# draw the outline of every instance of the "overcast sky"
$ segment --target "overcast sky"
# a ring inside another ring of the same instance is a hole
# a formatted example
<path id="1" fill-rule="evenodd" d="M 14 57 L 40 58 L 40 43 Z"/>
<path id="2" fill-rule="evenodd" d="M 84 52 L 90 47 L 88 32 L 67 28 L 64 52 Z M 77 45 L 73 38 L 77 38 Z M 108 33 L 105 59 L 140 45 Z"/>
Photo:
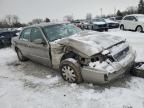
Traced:
<path id="1" fill-rule="evenodd" d="M 30 21 L 34 18 L 40 18 L 45 19 L 43 18 L 48 17 L 51 19 L 61 19 L 66 15 L 73 15 L 75 19 L 76 18 L 85 18 L 87 12 L 88 13 L 92 13 L 93 17 L 97 16 L 95 15 L 100 15 L 100 8 L 103 8 L 103 14 L 115 13 L 114 12 L 114 8 L 118 9 L 123 10 L 130 6 L 137 6 L 139 0 L 0 0 L 0 18 L 2 18 L 6 15 L 10 14 L 14 14 L 19 16 L 21 22 L 26 22 Z"/>

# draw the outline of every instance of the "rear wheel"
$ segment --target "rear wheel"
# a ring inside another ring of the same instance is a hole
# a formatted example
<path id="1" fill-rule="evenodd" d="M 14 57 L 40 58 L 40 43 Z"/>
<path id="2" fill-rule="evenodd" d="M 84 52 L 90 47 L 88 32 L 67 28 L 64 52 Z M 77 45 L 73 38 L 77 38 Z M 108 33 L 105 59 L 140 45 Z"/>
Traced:
<path id="1" fill-rule="evenodd" d="M 0 40 L 0 48 L 3 48 L 4 46 L 3 42 Z"/>
<path id="2" fill-rule="evenodd" d="M 23 56 L 22 52 L 18 49 L 16 50 L 18 58 L 20 61 L 26 61 L 27 59 L 27 58 Z"/>
<path id="3" fill-rule="evenodd" d="M 62 76 L 64 80 L 69 82 L 72 83 L 78 83 L 82 82 L 82 79 L 80 66 L 75 59 L 71 58 L 70 58 L 63 60 L 60 65 L 60 71 Z"/>
<path id="4" fill-rule="evenodd" d="M 120 25 L 120 29 L 122 30 L 126 30 L 124 28 L 124 25 Z"/>
<path id="5" fill-rule="evenodd" d="M 88 30 L 92 30 L 92 26 L 88 26 Z"/>
<path id="6" fill-rule="evenodd" d="M 137 32 L 143 32 L 143 28 L 140 26 L 139 25 L 136 29 Z"/>

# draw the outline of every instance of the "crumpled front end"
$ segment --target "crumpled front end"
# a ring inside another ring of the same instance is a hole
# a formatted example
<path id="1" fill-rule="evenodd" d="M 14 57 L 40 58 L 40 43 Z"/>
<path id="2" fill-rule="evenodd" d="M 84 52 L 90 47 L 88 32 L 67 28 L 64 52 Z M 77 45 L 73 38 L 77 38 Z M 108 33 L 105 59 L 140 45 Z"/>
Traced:
<path id="1" fill-rule="evenodd" d="M 86 66 L 83 66 L 82 69 L 82 74 L 83 78 L 86 82 L 101 83 L 106 83 L 111 81 L 123 75 L 125 74 L 123 73 L 129 72 L 129 71 L 133 65 L 135 60 L 135 55 L 136 55 L 134 50 L 126 43 L 122 43 L 117 45 L 116 45 L 111 48 L 108 49 L 102 52 L 102 54 L 105 58 L 106 57 L 104 61 L 96 60 L 98 61 L 88 62 L 90 63 Z"/>

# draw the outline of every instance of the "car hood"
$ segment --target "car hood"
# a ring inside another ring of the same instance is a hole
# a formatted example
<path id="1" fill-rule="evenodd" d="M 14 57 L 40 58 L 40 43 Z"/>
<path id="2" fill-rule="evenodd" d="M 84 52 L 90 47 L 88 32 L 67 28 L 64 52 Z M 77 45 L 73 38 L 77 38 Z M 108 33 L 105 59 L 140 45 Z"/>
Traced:
<path id="1" fill-rule="evenodd" d="M 93 22 L 93 24 L 100 25 L 106 24 L 106 22 Z"/>
<path id="2" fill-rule="evenodd" d="M 100 32 L 85 31 L 87 32 L 82 32 L 80 33 L 67 38 L 61 39 L 58 40 L 57 43 L 62 45 L 69 46 L 75 49 L 81 53 L 82 53 L 87 56 L 89 57 L 101 52 L 106 49 L 122 41 L 125 41 L 125 39 L 120 38 L 120 37 L 108 35 L 109 34 L 98 33 Z"/>
<path id="3" fill-rule="evenodd" d="M 118 24 L 118 22 L 112 21 L 106 21 L 107 23 L 111 23 Z"/>

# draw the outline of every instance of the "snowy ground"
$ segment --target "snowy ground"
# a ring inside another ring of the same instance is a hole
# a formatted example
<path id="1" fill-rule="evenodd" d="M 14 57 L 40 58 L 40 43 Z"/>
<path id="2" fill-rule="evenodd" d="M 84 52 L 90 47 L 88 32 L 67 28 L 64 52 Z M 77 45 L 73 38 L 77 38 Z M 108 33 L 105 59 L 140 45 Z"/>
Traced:
<path id="1" fill-rule="evenodd" d="M 64 82 L 58 72 L 52 70 L 48 68 L 32 62 L 30 61 L 24 63 L 18 62 L 16 54 L 11 48 L 0 49 L 0 108 L 144 108 L 144 79 L 136 77 L 132 77 L 128 76 L 124 78 L 106 86 L 101 86 L 97 85 L 87 84 L 86 83 L 77 85 L 78 84 L 71 84 Z M 127 31 L 112 30 L 106 33 L 119 36 L 125 37 L 137 52 L 137 61 L 144 61 L 144 33 L 138 33 Z"/>

